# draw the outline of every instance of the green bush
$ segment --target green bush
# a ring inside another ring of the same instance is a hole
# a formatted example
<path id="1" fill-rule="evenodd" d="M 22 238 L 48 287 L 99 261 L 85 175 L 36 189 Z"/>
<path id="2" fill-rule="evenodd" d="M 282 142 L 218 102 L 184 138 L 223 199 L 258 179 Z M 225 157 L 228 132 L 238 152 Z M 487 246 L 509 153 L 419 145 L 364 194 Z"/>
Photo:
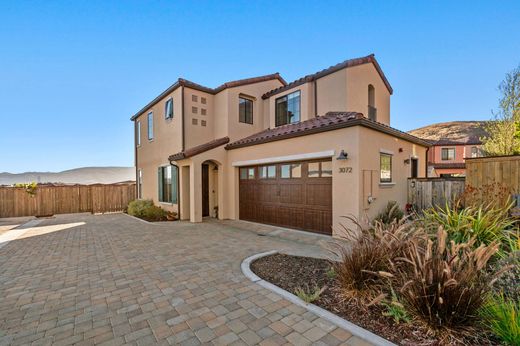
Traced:
<path id="1" fill-rule="evenodd" d="M 508 251 L 511 233 L 515 225 L 515 220 L 508 215 L 512 204 L 508 204 L 508 206 L 503 207 L 481 206 L 470 206 L 465 208 L 459 209 L 447 205 L 443 208 L 434 208 L 424 211 L 422 221 L 427 229 L 432 233 L 436 232 L 440 225 L 447 231 L 449 240 L 453 240 L 456 243 L 463 243 L 467 242 L 471 239 L 475 239 L 474 246 L 477 247 L 483 244 L 487 245 L 497 241 L 500 245 L 501 255 Z"/>
<path id="2" fill-rule="evenodd" d="M 374 220 L 380 222 L 384 224 L 389 224 L 393 222 L 397 222 L 404 218 L 404 211 L 401 209 L 396 201 L 389 201 L 385 209 L 378 215 L 376 217 Z"/>
<path id="3" fill-rule="evenodd" d="M 148 221 L 166 221 L 167 211 L 159 207 L 154 205 L 152 200 L 135 200 L 130 202 L 128 206 L 128 214 Z"/>
<path id="4" fill-rule="evenodd" d="M 508 345 L 520 345 L 520 301 L 508 300 L 501 294 L 495 296 L 490 299 L 481 311 L 481 314 L 487 325 L 495 335 Z"/>

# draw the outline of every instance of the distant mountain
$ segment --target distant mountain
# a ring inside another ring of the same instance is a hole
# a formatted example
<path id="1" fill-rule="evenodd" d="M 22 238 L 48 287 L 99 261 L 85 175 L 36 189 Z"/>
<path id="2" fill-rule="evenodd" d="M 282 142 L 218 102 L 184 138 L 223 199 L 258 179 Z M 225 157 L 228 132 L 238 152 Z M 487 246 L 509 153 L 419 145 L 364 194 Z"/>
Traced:
<path id="1" fill-rule="evenodd" d="M 480 142 L 480 138 L 488 136 L 484 128 L 486 121 L 453 121 L 451 122 L 437 123 L 413 130 L 407 132 L 415 136 L 432 142 L 436 142 L 445 140 L 465 143 L 470 142 L 476 143 Z"/>
<path id="2" fill-rule="evenodd" d="M 129 181 L 135 181 L 135 167 L 84 167 L 60 172 L 28 172 L 16 174 L 4 172 L 0 174 L 0 185 L 10 185 L 18 183 L 27 183 L 31 182 L 44 183 L 85 184 L 90 184 L 101 183 L 105 184 Z"/>

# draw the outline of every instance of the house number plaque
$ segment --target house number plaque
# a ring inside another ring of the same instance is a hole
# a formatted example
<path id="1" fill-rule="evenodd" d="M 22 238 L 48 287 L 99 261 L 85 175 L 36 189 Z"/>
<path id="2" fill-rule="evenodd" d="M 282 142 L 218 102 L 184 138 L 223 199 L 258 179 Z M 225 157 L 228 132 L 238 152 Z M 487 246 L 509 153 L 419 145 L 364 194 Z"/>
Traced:
<path id="1" fill-rule="evenodd" d="M 340 167 L 339 169 L 339 173 L 345 174 L 348 173 L 352 173 L 352 167 Z"/>

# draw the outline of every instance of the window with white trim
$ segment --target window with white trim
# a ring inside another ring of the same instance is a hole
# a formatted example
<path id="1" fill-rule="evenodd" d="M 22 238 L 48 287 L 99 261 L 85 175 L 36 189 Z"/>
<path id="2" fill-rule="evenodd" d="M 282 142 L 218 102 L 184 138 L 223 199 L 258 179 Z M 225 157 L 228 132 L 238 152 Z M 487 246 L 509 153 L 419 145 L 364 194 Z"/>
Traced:
<path id="1" fill-rule="evenodd" d="M 137 121 L 136 124 L 136 146 L 140 146 L 141 144 L 141 121 Z"/>
<path id="2" fill-rule="evenodd" d="M 137 192 L 137 197 L 138 199 L 142 199 L 142 185 L 143 177 L 142 170 L 140 169 L 138 170 L 138 174 L 137 181 L 138 179 Z"/>
<path id="3" fill-rule="evenodd" d="M 148 140 L 153 140 L 154 136 L 154 125 L 153 116 L 153 112 L 149 112 L 151 113 L 148 113 L 148 119 L 147 117 L 148 123 Z"/>
<path id="4" fill-rule="evenodd" d="M 380 153 L 380 182 L 383 183 L 391 183 L 392 181 L 392 155 L 390 154 L 384 153 Z"/>

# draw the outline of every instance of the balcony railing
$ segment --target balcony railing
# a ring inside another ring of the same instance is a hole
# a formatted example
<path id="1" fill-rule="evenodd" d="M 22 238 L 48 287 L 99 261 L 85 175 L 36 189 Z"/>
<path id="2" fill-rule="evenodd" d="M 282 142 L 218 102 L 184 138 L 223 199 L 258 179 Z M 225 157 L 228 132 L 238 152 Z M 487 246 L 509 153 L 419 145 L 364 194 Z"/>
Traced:
<path id="1" fill-rule="evenodd" d="M 377 108 L 374 107 L 370 105 L 368 105 L 368 117 L 370 120 L 377 121 Z"/>

